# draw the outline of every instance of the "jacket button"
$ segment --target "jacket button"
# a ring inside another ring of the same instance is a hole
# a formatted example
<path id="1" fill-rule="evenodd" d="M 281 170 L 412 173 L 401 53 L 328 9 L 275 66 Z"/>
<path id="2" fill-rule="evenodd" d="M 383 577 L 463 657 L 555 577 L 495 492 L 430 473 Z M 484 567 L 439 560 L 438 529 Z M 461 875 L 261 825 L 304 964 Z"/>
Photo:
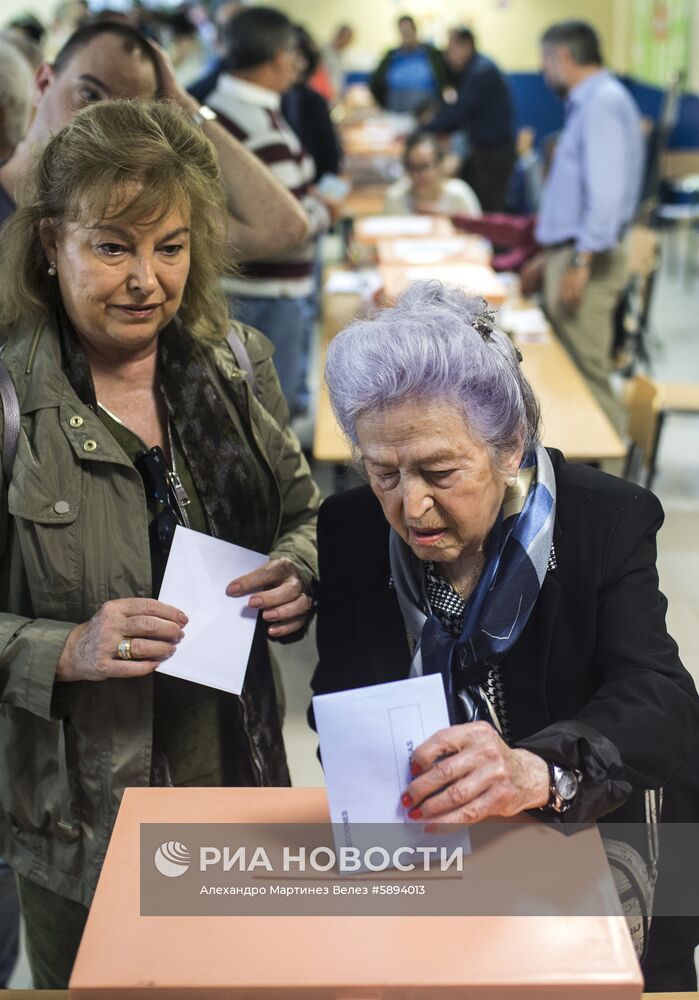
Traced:
<path id="1" fill-rule="evenodd" d="M 89 439 L 83 443 L 83 450 L 88 453 L 96 452 L 98 446 L 96 441 Z"/>
<path id="2" fill-rule="evenodd" d="M 83 418 L 79 415 L 75 415 L 70 417 L 69 423 L 71 427 L 76 429 L 82 427 L 84 422 Z"/>
<path id="3" fill-rule="evenodd" d="M 64 500 L 58 500 L 54 505 L 54 511 L 58 514 L 66 514 L 70 511 L 70 506 L 68 502 Z"/>

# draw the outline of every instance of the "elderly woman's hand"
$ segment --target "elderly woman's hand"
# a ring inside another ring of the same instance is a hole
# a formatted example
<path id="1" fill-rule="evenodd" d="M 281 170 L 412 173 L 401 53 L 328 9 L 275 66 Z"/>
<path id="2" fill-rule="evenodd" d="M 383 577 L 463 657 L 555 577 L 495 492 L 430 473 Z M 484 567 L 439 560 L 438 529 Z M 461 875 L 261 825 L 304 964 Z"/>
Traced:
<path id="1" fill-rule="evenodd" d="M 179 610 L 154 599 L 132 598 L 107 601 L 88 622 L 77 626 L 69 635 L 58 663 L 56 680 L 69 682 L 82 680 L 97 681 L 113 677 L 120 678 L 142 676 L 153 671 L 163 661 L 173 655 L 179 642 L 184 636 L 183 628 L 188 622 L 187 616 Z M 126 643 L 124 650 L 129 656 L 125 659 L 121 658 L 119 648 L 122 643 Z"/>
<path id="2" fill-rule="evenodd" d="M 511 816 L 528 809 L 546 805 L 549 797 L 549 776 L 546 762 L 527 750 L 509 748 L 490 724 L 484 722 L 475 722 L 440 730 L 416 749 L 412 761 L 413 778 L 401 801 L 412 819 L 439 823 L 474 823 L 492 816 Z"/>
<path id="3" fill-rule="evenodd" d="M 293 562 L 286 558 L 270 559 L 268 563 L 251 573 L 237 578 L 230 583 L 226 591 L 229 596 L 252 595 L 248 603 L 251 608 L 262 609 L 262 618 L 271 625 L 268 630 L 269 638 L 278 638 L 294 633 L 304 626 L 312 606 L 312 600 L 304 591 L 300 576 Z"/>

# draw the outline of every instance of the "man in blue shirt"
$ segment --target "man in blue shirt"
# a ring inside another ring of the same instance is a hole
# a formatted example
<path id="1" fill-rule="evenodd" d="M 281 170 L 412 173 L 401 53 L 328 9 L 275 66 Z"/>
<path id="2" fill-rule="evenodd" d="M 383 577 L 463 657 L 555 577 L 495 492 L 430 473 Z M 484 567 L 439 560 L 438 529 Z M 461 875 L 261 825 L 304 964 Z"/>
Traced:
<path id="1" fill-rule="evenodd" d="M 438 100 L 447 82 L 447 73 L 441 54 L 431 45 L 420 42 L 415 21 L 411 16 L 401 16 L 398 21 L 398 27 L 401 38 L 401 46 L 388 51 L 372 75 L 369 85 L 373 96 L 380 105 L 390 111 L 399 112 L 420 112 L 428 105 Z"/>
<path id="2" fill-rule="evenodd" d="M 507 184 L 516 160 L 513 104 L 507 81 L 494 62 L 477 51 L 473 33 L 467 28 L 457 28 L 450 32 L 446 56 L 449 67 L 458 78 L 458 94 L 456 102 L 444 105 L 423 128 L 434 133 L 449 133 L 465 131 L 469 150 L 460 175 L 473 188 L 485 213 L 504 210 Z"/>
<path id="3" fill-rule="evenodd" d="M 545 249 L 544 272 L 544 295 L 546 310 L 558 334 L 586 380 L 588 386 L 618 430 L 624 429 L 625 412 L 610 383 L 613 315 L 626 279 L 626 235 L 636 213 L 640 195 L 645 154 L 639 111 L 628 90 L 603 67 L 599 43 L 595 30 L 583 21 L 564 21 L 549 27 L 542 37 L 543 69 L 548 85 L 566 101 L 566 122 L 556 147 L 552 167 L 543 192 L 536 237 Z"/>

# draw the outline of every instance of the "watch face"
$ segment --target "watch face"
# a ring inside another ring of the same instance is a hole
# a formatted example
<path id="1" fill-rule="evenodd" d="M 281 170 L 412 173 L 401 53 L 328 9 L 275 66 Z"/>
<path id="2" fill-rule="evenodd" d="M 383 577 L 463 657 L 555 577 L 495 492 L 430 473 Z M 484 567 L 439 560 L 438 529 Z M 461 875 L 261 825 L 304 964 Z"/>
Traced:
<path id="1" fill-rule="evenodd" d="M 575 797 L 578 786 L 578 782 L 574 772 L 563 770 L 558 776 L 556 782 L 556 788 L 557 792 L 563 800 L 568 801 Z"/>

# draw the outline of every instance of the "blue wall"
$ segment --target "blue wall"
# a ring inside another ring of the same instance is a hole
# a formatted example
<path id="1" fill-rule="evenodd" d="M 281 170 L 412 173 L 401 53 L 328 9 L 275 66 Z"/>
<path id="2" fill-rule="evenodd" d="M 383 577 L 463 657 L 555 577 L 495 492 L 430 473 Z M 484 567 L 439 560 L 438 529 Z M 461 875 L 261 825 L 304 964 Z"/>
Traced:
<path id="1" fill-rule="evenodd" d="M 508 75 L 515 103 L 517 127 L 528 125 L 536 130 L 537 146 L 548 135 L 561 129 L 564 121 L 564 111 L 563 104 L 546 85 L 541 73 L 512 73 Z M 699 148 L 699 96 L 691 94 L 682 98 L 678 124 L 670 136 L 669 147 L 677 149 L 690 148 Z M 622 78 L 634 96 L 643 115 L 657 119 L 662 99 L 662 92 L 659 88 L 641 83 L 628 78 Z M 350 83 L 368 81 L 368 74 L 350 73 L 347 78 Z"/>
<path id="2" fill-rule="evenodd" d="M 514 73 L 508 75 L 515 103 L 517 126 L 530 125 L 537 131 L 537 144 L 550 133 L 560 130 L 563 124 L 563 104 L 546 85 L 541 74 L 525 73 Z M 669 147 L 677 149 L 688 148 L 699 148 L 699 97 L 690 93 L 682 98 L 678 123 L 669 140 Z M 655 119 L 659 116 L 663 93 L 659 88 L 641 83 L 630 78 L 621 78 L 636 100 L 643 115 Z"/>

